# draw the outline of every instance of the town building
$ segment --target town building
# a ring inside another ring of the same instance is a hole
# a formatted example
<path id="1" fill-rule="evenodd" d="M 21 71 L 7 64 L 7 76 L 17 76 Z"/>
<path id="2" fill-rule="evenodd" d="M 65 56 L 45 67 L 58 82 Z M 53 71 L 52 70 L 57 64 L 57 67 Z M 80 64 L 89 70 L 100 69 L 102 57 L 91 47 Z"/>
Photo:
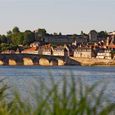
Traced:
<path id="1" fill-rule="evenodd" d="M 33 47 L 26 49 L 21 52 L 21 53 L 30 54 L 38 54 L 38 48 L 34 47 Z"/>
<path id="2" fill-rule="evenodd" d="M 105 49 L 100 49 L 97 54 L 96 58 L 101 59 L 112 59 L 111 50 Z"/>
<path id="3" fill-rule="evenodd" d="M 95 52 L 90 48 L 77 48 L 74 52 L 74 57 L 88 58 L 96 57 L 95 56 Z"/>
<path id="4" fill-rule="evenodd" d="M 43 40 L 45 43 L 49 43 L 53 45 L 61 45 L 68 44 L 66 45 L 71 44 L 75 42 L 75 38 L 70 38 L 69 36 L 65 35 L 49 35 L 45 36 Z"/>
<path id="5" fill-rule="evenodd" d="M 30 44 L 30 47 L 37 47 L 35 48 L 39 47 L 40 43 L 38 42 L 34 42 Z"/>
<path id="6" fill-rule="evenodd" d="M 67 46 L 58 46 L 55 48 L 53 48 L 53 55 L 56 56 L 69 56 L 69 48 L 68 50 Z"/>
<path id="7" fill-rule="evenodd" d="M 115 35 L 115 31 L 111 32 L 107 33 L 110 35 Z"/>
<path id="8" fill-rule="evenodd" d="M 0 53 L 2 54 L 15 54 L 15 50 L 5 50 Z"/>
<path id="9" fill-rule="evenodd" d="M 88 43 L 88 36 L 78 35 L 77 34 L 75 41 L 76 39 L 76 43 L 79 44 L 84 44 Z"/>
<path id="10" fill-rule="evenodd" d="M 43 55 L 52 55 L 52 48 L 50 44 L 46 44 L 48 45 L 43 45 L 38 48 L 38 54 Z"/>
<path id="11" fill-rule="evenodd" d="M 52 49 L 50 48 L 39 48 L 38 50 L 38 54 L 43 55 L 52 55 Z"/>
<path id="12" fill-rule="evenodd" d="M 115 45 L 115 31 L 113 32 L 109 32 L 108 34 L 107 41 L 105 41 L 109 44 L 106 45 Z"/>

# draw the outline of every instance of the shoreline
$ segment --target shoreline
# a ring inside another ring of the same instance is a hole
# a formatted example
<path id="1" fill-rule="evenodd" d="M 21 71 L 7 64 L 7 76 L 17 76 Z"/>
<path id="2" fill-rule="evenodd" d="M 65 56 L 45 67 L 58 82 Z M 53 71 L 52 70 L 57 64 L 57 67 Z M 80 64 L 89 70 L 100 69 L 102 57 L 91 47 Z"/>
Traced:
<path id="1" fill-rule="evenodd" d="M 90 58 L 80 58 L 72 57 L 70 58 L 79 62 L 80 62 L 81 66 L 115 66 L 115 60 L 111 59 L 104 59 Z"/>

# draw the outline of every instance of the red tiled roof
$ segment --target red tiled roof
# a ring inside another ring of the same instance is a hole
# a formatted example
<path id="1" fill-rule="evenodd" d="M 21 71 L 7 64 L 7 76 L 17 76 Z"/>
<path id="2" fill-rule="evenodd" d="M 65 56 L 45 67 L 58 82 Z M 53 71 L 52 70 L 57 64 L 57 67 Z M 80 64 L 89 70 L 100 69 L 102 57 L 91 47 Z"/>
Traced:
<path id="1" fill-rule="evenodd" d="M 23 53 L 29 52 L 36 51 L 36 47 L 33 47 L 26 49 L 21 52 Z"/>
<path id="2" fill-rule="evenodd" d="M 110 45 L 107 47 L 111 48 L 115 48 L 115 45 Z"/>

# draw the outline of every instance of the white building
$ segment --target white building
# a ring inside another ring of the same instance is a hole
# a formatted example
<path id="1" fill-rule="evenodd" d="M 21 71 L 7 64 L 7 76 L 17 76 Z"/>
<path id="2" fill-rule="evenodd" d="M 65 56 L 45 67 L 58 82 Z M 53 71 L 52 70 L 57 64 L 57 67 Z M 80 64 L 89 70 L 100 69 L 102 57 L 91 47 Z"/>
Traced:
<path id="1" fill-rule="evenodd" d="M 59 47 L 53 48 L 53 55 L 56 56 L 69 56 L 69 49 L 65 46 L 61 46 Z"/>
<path id="2" fill-rule="evenodd" d="M 111 32 L 107 33 L 110 35 L 115 35 L 115 31 Z"/>
<path id="3" fill-rule="evenodd" d="M 102 50 L 98 52 L 96 58 L 101 59 L 111 59 L 112 57 L 110 52 L 112 51 L 109 50 Z"/>
<path id="4" fill-rule="evenodd" d="M 51 49 L 50 48 L 46 49 L 42 49 L 44 48 L 38 50 L 38 54 L 45 55 L 51 55 L 52 53 L 51 54 Z"/>
<path id="5" fill-rule="evenodd" d="M 80 49 L 76 49 L 74 52 L 74 57 L 78 57 L 89 58 L 95 57 L 95 55 L 93 51 L 92 52 L 91 48 L 78 48 Z"/>

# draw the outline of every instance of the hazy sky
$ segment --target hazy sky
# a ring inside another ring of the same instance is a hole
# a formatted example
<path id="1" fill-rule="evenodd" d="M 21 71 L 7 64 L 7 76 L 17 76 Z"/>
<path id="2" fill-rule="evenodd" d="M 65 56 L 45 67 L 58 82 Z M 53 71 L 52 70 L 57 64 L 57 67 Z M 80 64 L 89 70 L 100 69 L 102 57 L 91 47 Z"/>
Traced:
<path id="1" fill-rule="evenodd" d="M 38 28 L 44 28 L 50 33 L 57 32 L 61 32 L 65 34 L 68 33 L 78 33 L 82 30 L 87 33 L 88 31 L 92 29 L 96 29 L 98 31 L 102 30 L 113 31 L 115 30 L 115 0 L 0 0 L 0 33 L 3 34 L 14 27 L 14 26 L 18 26 L 22 32 L 26 29 L 34 30 Z"/>

